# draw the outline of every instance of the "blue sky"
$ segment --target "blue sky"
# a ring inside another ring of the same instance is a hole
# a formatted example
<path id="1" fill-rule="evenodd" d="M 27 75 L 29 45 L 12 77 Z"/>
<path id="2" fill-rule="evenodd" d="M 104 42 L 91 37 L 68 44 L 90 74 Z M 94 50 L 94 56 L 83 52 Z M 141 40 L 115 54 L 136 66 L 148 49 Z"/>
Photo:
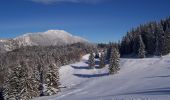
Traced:
<path id="1" fill-rule="evenodd" d="M 146 23 L 150 21 L 159 20 L 166 17 L 170 16 L 170 0 L 0 0 L 0 38 L 12 38 L 25 33 L 32 32 L 41 32 L 46 31 L 50 29 L 61 29 L 69 32 L 76 35 L 83 37 L 93 42 L 104 42 L 115 41 L 120 40 L 122 36 L 126 34 L 126 32 L 132 28 L 137 26 L 140 24 Z"/>

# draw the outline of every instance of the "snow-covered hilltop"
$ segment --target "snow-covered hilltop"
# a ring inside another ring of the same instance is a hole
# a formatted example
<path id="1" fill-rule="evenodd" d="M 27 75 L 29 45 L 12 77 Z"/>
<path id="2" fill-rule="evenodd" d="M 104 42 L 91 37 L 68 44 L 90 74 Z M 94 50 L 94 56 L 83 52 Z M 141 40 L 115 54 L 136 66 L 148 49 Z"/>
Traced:
<path id="1" fill-rule="evenodd" d="M 32 33 L 28 33 L 21 36 L 15 38 L 14 40 L 18 41 L 19 43 L 19 45 L 27 46 L 28 45 L 32 45 L 30 46 L 35 45 L 47 46 L 54 45 L 60 45 L 71 44 L 79 42 L 86 42 L 88 41 L 80 37 L 71 35 L 71 34 L 63 30 L 49 30 L 45 32 Z"/>
<path id="2" fill-rule="evenodd" d="M 47 46 L 64 45 L 71 44 L 80 42 L 81 43 L 88 42 L 87 40 L 77 36 L 73 36 L 73 35 L 63 30 L 49 30 L 45 32 L 32 33 L 28 33 L 21 36 L 19 36 L 13 39 L 1 39 L 0 42 L 0 48 L 5 50 L 9 51 L 11 46 L 17 47 L 18 45 L 18 47 L 23 46 Z"/>
<path id="3" fill-rule="evenodd" d="M 62 85 L 67 87 L 68 88 L 62 90 L 62 92 L 58 94 L 53 96 L 36 98 L 35 100 L 169 100 L 170 98 L 170 73 L 170 66 L 169 68 L 170 62 L 170 55 L 165 56 L 161 58 L 156 57 L 152 58 L 137 59 L 131 58 L 125 58 L 121 59 L 120 65 L 121 69 L 118 74 L 112 75 L 108 75 L 108 66 L 102 69 L 89 69 L 88 64 L 86 63 L 88 59 L 88 55 L 85 55 L 82 60 L 82 61 L 77 63 L 61 67 L 60 72 L 60 76 Z"/>

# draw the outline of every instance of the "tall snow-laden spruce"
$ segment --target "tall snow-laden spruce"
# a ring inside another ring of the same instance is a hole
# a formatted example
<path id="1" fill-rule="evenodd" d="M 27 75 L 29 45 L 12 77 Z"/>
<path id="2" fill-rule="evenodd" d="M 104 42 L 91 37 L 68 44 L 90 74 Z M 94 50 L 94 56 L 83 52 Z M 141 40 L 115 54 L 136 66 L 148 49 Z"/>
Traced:
<path id="1" fill-rule="evenodd" d="M 95 58 L 93 52 L 91 50 L 88 62 L 89 63 L 89 67 L 93 68 L 94 66 L 95 68 Z"/>
<path id="2" fill-rule="evenodd" d="M 39 82 L 35 79 L 34 75 L 35 77 L 35 73 L 32 73 L 32 71 L 33 69 L 29 67 L 28 63 L 29 63 L 31 62 L 24 61 L 20 61 L 20 64 L 22 68 L 21 69 L 21 70 L 23 74 L 21 74 L 23 77 L 24 78 L 20 80 L 22 81 L 20 81 L 23 86 L 22 88 L 23 88 L 22 92 L 23 92 L 21 96 L 22 100 L 27 100 L 31 99 L 40 95 L 40 93 L 38 89 L 39 87 Z"/>
<path id="3" fill-rule="evenodd" d="M 19 65 L 14 65 L 11 67 L 15 67 L 11 69 L 13 70 L 8 70 L 8 73 L 6 77 L 5 76 L 5 81 L 4 85 L 3 89 L 4 87 L 3 96 L 5 100 L 18 100 L 22 97 L 20 95 L 22 88 L 20 87 L 21 83 L 20 85 L 20 80 L 21 66 Z"/>
<path id="4" fill-rule="evenodd" d="M 35 68 L 34 71 L 35 75 L 35 79 L 39 82 L 39 89 L 38 87 L 40 94 L 40 96 L 44 96 L 45 95 L 44 92 L 44 86 L 43 88 L 44 80 L 44 69 L 42 61 L 40 64 L 40 59 L 37 63 L 37 66 L 33 67 Z"/>
<path id="5" fill-rule="evenodd" d="M 4 84 L 4 89 L 5 89 L 3 93 L 4 93 L 4 99 L 7 100 L 28 100 L 33 98 L 34 97 L 39 96 L 38 85 L 38 84 L 33 77 L 29 71 L 28 66 L 26 65 L 27 63 L 23 61 L 22 60 L 19 64 L 11 66 L 12 68 L 13 66 L 12 70 L 9 70 L 9 74 L 6 78 L 5 85 Z"/>
<path id="6" fill-rule="evenodd" d="M 117 73 L 120 69 L 119 60 L 120 60 L 120 56 L 119 52 L 116 48 L 112 48 L 111 53 L 111 55 L 109 65 L 109 74 L 113 74 Z"/>
<path id="7" fill-rule="evenodd" d="M 46 82 L 47 86 L 46 91 L 45 90 L 46 95 L 53 95 L 59 92 L 59 87 L 60 83 L 59 80 L 59 76 L 58 67 L 55 65 L 57 64 L 51 63 L 48 68 L 48 70 L 46 76 Z"/>
<path id="8" fill-rule="evenodd" d="M 138 55 L 139 58 L 145 58 L 145 44 L 143 42 L 141 35 L 139 35 L 139 42 L 138 40 L 139 44 Z"/>
<path id="9" fill-rule="evenodd" d="M 99 65 L 99 68 L 101 68 L 105 67 L 105 57 L 104 53 L 101 53 Z"/>

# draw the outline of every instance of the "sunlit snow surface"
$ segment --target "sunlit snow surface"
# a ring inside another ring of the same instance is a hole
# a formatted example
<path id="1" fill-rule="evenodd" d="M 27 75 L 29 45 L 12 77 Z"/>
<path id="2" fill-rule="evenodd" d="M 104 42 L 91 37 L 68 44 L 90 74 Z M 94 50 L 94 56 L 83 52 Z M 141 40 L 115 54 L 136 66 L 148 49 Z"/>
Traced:
<path id="1" fill-rule="evenodd" d="M 82 59 L 82 61 L 77 63 L 61 67 L 60 71 L 60 75 L 62 86 L 66 86 L 68 88 L 63 88 L 61 93 L 57 94 L 57 95 L 45 97 L 36 98 L 35 100 L 170 100 L 170 55 L 165 56 L 161 58 L 155 57 L 151 58 L 139 59 L 125 58 L 121 59 L 120 66 L 121 64 L 121 69 L 118 74 L 112 75 L 108 75 L 108 66 L 102 69 L 98 69 L 96 65 L 96 69 L 89 69 L 88 67 L 87 60 L 89 55 L 85 55 Z M 98 63 L 98 61 L 95 62 Z"/>

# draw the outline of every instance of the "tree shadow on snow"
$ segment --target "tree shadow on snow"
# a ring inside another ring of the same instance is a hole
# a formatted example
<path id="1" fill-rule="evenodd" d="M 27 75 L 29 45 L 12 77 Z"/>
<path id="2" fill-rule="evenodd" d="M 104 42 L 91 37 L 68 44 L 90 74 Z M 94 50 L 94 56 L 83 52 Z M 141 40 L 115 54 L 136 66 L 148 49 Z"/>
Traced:
<path id="1" fill-rule="evenodd" d="M 164 88 L 159 88 L 151 89 L 147 89 L 144 91 L 138 91 L 123 93 L 113 94 L 101 96 L 97 96 L 100 97 L 104 97 L 113 96 L 111 97 L 116 96 L 120 96 L 131 95 L 135 96 L 133 95 L 170 95 L 170 87 L 166 87 Z"/>
<path id="2" fill-rule="evenodd" d="M 101 67 L 99 66 L 95 66 L 96 69 L 101 69 Z"/>
<path id="3" fill-rule="evenodd" d="M 90 70 L 94 69 L 94 68 L 97 69 L 101 69 L 102 68 L 96 65 L 93 67 L 95 68 L 91 67 L 87 66 L 72 66 L 74 65 L 70 66 L 75 69 L 83 69 Z"/>
<path id="4" fill-rule="evenodd" d="M 100 63 L 100 61 L 95 61 L 95 65 L 99 65 Z"/>
<path id="5" fill-rule="evenodd" d="M 99 65 L 100 61 L 96 60 L 95 63 L 95 65 Z M 89 62 L 87 61 L 84 62 L 87 64 L 89 64 Z"/>
<path id="6" fill-rule="evenodd" d="M 92 69 L 88 66 L 71 66 L 72 68 L 77 69 L 85 69 L 89 70 Z"/>
<path id="7" fill-rule="evenodd" d="M 108 73 L 102 73 L 100 74 L 74 74 L 75 76 L 83 78 L 90 78 L 97 77 L 108 76 L 110 74 Z"/>
<path id="8" fill-rule="evenodd" d="M 166 67 L 164 68 L 170 69 L 170 67 Z"/>
<path id="9" fill-rule="evenodd" d="M 158 76 L 146 77 L 144 78 L 165 78 L 170 77 L 170 75 L 166 75 L 164 76 Z"/>
<path id="10" fill-rule="evenodd" d="M 170 95 L 170 87 L 164 87 L 166 88 L 161 88 L 149 89 L 145 91 L 139 91 L 127 93 L 121 94 L 119 95 L 129 95 L 138 94 L 151 95 Z"/>

